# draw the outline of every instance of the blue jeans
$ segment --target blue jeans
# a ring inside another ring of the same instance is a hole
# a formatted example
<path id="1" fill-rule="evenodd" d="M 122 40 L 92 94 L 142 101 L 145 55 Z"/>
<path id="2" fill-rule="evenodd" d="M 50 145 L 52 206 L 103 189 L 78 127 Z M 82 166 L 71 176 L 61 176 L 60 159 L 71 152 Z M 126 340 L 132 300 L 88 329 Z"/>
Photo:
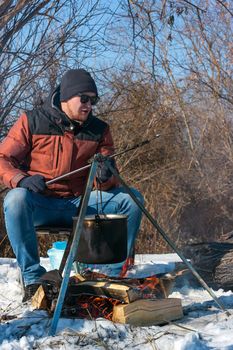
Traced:
<path id="1" fill-rule="evenodd" d="M 47 197 L 41 194 L 35 193 L 23 188 L 15 188 L 6 195 L 4 202 L 4 210 L 6 227 L 9 239 L 18 263 L 21 270 L 25 285 L 31 284 L 37 282 L 46 271 L 40 264 L 37 237 L 34 226 L 72 226 L 72 217 L 77 216 L 77 208 L 80 201 L 80 197 L 64 198 L 59 198 Z M 129 256 L 139 229 L 142 214 L 140 209 L 128 194 L 121 188 L 115 188 L 106 192 L 102 192 L 102 200 L 103 212 L 106 214 L 122 214 L 127 215 L 128 231 L 128 240 L 127 251 Z M 90 197 L 86 215 L 92 215 L 97 213 L 97 198 L 96 191 L 92 191 Z M 132 190 L 139 200 L 143 202 L 142 195 L 134 189 Z M 98 200 L 98 208 L 100 208 L 100 197 Z"/>

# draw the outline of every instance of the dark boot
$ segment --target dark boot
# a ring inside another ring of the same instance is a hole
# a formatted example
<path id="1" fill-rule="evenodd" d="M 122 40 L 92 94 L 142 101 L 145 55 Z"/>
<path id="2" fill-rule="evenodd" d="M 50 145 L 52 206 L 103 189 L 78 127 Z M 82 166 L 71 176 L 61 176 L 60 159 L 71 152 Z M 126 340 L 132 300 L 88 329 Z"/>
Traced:
<path id="1" fill-rule="evenodd" d="M 33 283 L 35 284 L 31 284 L 24 287 L 24 296 L 22 300 L 23 303 L 31 299 L 35 294 L 37 290 L 41 284 L 37 283 Z"/>

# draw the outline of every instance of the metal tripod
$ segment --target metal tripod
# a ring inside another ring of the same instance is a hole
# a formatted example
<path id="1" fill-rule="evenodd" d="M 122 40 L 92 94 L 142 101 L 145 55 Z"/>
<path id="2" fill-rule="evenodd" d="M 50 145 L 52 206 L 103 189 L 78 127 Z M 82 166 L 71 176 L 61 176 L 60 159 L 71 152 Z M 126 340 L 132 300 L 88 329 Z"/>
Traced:
<path id="1" fill-rule="evenodd" d="M 65 266 L 64 271 L 64 275 L 61 286 L 49 332 L 49 335 L 55 336 L 56 332 L 58 323 L 61 313 L 67 289 L 70 275 L 73 263 L 76 257 L 77 251 L 85 217 L 89 199 L 93 186 L 94 179 L 98 163 L 104 161 L 107 166 L 112 173 L 124 187 L 127 192 L 157 230 L 178 255 L 197 279 L 200 283 L 207 291 L 221 309 L 226 313 L 228 317 L 231 314 L 225 309 L 224 305 L 220 302 L 215 294 L 208 286 L 198 273 L 190 263 L 178 249 L 174 243 L 170 239 L 154 218 L 151 215 L 141 203 L 120 176 L 114 167 L 112 167 L 107 157 L 97 154 L 94 159 L 92 163 L 84 194 L 82 200 L 82 205 L 81 205 L 77 222 L 74 233 L 73 241 L 71 247 Z"/>

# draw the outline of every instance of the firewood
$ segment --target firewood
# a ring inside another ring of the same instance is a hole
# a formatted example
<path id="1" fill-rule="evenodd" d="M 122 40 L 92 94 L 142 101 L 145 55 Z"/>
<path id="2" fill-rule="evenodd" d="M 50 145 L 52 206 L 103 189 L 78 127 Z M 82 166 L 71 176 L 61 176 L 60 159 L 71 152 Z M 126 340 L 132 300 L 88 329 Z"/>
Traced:
<path id="1" fill-rule="evenodd" d="M 31 303 L 34 308 L 37 309 L 47 309 L 47 299 L 44 290 L 42 286 L 40 286 L 37 290 L 35 294 L 32 299 Z"/>
<path id="2" fill-rule="evenodd" d="M 67 295 L 72 296 L 77 296 L 83 294 L 97 296 L 102 296 L 107 297 L 114 298 L 121 301 L 125 303 L 129 303 L 135 300 L 140 299 L 164 298 L 168 297 L 173 286 L 176 275 L 173 276 L 169 274 L 160 277 L 154 276 L 139 279 L 135 278 L 109 278 L 108 276 L 95 274 L 96 279 L 89 279 L 93 276 L 84 276 L 89 278 L 84 281 L 80 280 L 79 276 L 75 275 L 70 278 Z"/>
<path id="3" fill-rule="evenodd" d="M 115 283 L 103 281 L 104 282 L 98 281 L 84 281 L 74 285 L 69 285 L 68 292 L 72 297 L 77 296 L 83 294 L 97 296 L 102 296 L 119 300 L 125 303 L 129 303 L 140 298 L 142 293 L 136 289 L 126 285 L 122 284 Z"/>
<path id="4" fill-rule="evenodd" d="M 113 309 L 113 314 L 112 321 L 120 323 L 125 323 L 130 324 L 136 326 L 147 326 L 164 324 L 172 320 L 175 320 L 183 317 L 183 313 L 182 309 L 181 300 L 177 298 L 170 298 L 166 299 L 150 299 L 138 300 L 133 302 L 129 304 L 116 305 Z"/>
<path id="5" fill-rule="evenodd" d="M 77 280 L 82 282 L 86 280 L 86 278 L 84 278 L 81 274 L 77 273 L 74 275 L 75 279 L 77 279 Z"/>
<path id="6" fill-rule="evenodd" d="M 159 294 L 158 291 L 160 291 L 161 297 L 166 297 L 170 294 L 175 283 L 175 279 L 185 272 L 181 270 L 178 266 L 177 270 L 171 273 L 162 274 L 149 276 L 141 278 L 133 278 L 109 277 L 106 275 L 95 272 L 87 271 L 84 276 L 86 281 L 99 281 L 110 282 L 127 285 L 132 287 L 139 286 L 145 287 L 142 285 L 147 283 L 150 280 L 157 280 L 156 293 Z M 76 278 L 76 274 L 72 277 Z M 152 296 L 149 298 L 152 298 L 156 295 Z M 77 281 L 80 281 L 79 277 Z M 143 298 L 143 296 L 140 297 Z"/>

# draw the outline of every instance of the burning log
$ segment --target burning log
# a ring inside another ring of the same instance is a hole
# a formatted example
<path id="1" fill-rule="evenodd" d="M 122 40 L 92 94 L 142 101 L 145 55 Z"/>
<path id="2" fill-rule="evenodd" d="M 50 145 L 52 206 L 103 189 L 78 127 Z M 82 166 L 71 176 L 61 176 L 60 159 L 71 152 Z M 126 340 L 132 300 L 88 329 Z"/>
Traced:
<path id="1" fill-rule="evenodd" d="M 149 277 L 140 279 L 126 279 L 128 278 L 114 279 L 106 278 L 106 275 L 104 278 L 93 280 L 79 281 L 75 276 L 70 278 L 69 289 L 69 295 L 73 297 L 83 294 L 88 295 L 92 295 L 106 297 L 115 299 L 120 301 L 124 303 L 130 303 L 134 301 L 139 299 L 160 298 L 166 297 L 169 293 L 168 289 L 171 285 L 169 283 L 165 283 L 169 280 L 167 278 L 161 279 L 156 276 Z"/>
<path id="2" fill-rule="evenodd" d="M 125 303 L 129 303 L 140 298 L 141 292 L 129 286 L 112 282 L 112 283 L 104 281 L 86 281 L 80 283 L 76 285 L 71 285 L 69 289 L 69 293 L 74 297 L 81 294 L 106 297 L 115 299 Z"/>
<path id="3" fill-rule="evenodd" d="M 84 276 L 85 276 L 85 280 L 92 281 L 111 282 L 120 284 L 128 286 L 135 289 L 141 290 L 141 294 L 140 297 L 142 298 L 158 297 L 168 297 L 174 284 L 174 281 L 177 275 L 181 274 L 183 272 L 177 270 L 176 274 L 170 275 L 172 274 L 166 274 L 156 275 L 148 277 L 142 278 L 133 278 L 113 277 L 109 278 L 109 277 L 103 274 L 87 271 Z"/>

